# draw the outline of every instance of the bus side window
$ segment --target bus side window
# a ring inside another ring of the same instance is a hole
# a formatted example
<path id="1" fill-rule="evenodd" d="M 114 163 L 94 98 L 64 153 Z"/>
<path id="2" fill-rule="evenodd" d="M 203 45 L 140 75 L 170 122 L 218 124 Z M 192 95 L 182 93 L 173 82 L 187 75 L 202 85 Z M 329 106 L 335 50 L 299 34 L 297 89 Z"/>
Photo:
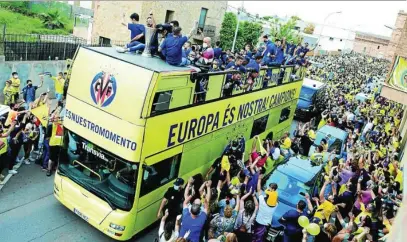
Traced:
<path id="1" fill-rule="evenodd" d="M 255 120 L 254 120 L 252 129 L 250 138 L 254 138 L 253 137 L 262 133 L 266 130 L 266 128 L 268 120 L 269 114 L 268 114 L 264 116 Z"/>
<path id="2" fill-rule="evenodd" d="M 150 169 L 144 169 L 143 174 L 143 179 L 141 188 L 140 195 L 141 196 L 145 195 L 162 186 L 177 178 L 179 170 L 181 158 L 181 153 L 174 156 L 163 160 L 151 166 Z"/>
<path id="3" fill-rule="evenodd" d="M 153 114 L 160 111 L 164 111 L 169 109 L 171 99 L 172 95 L 172 91 L 165 91 L 161 92 L 158 92 L 155 94 L 152 106 L 151 114 Z"/>
<path id="4" fill-rule="evenodd" d="M 290 107 L 285 107 L 287 108 L 283 108 L 280 115 L 279 122 L 280 123 L 281 123 L 289 119 L 290 114 L 291 110 Z"/>

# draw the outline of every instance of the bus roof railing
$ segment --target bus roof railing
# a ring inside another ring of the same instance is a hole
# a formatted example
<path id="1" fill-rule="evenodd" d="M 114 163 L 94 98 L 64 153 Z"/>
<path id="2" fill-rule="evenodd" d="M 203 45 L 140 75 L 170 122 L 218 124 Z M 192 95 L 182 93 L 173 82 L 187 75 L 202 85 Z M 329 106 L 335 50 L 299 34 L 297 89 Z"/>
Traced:
<path id="1" fill-rule="evenodd" d="M 190 74 L 190 79 L 193 83 L 194 81 L 201 77 L 206 77 L 218 75 L 234 74 L 241 73 L 240 71 L 236 70 L 225 70 L 227 71 L 210 72 L 194 72 Z"/>

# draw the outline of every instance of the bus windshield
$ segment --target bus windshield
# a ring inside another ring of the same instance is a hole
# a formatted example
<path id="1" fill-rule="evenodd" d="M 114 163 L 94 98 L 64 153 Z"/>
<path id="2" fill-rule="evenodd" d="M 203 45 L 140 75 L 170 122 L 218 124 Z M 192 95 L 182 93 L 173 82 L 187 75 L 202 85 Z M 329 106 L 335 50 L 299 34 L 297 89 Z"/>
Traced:
<path id="1" fill-rule="evenodd" d="M 138 169 L 138 165 L 134 163 L 128 162 L 100 148 L 81 137 L 68 130 L 65 135 L 65 148 L 61 151 L 60 160 L 59 171 L 62 175 L 71 179 L 95 195 L 107 202 L 113 210 L 117 208 L 128 211 L 132 208 L 134 200 Z"/>
<path id="2" fill-rule="evenodd" d="M 312 89 L 308 87 L 304 86 L 301 88 L 300 97 L 300 98 L 306 100 L 311 101 L 312 96 L 313 96 L 316 91 L 315 89 Z"/>

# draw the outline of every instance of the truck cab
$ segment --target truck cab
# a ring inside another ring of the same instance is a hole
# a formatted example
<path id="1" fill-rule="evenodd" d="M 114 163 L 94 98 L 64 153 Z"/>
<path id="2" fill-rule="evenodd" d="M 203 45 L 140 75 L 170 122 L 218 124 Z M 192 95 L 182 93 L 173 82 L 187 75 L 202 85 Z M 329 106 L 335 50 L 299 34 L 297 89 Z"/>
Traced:
<path id="1" fill-rule="evenodd" d="M 327 161 L 329 153 L 333 150 L 336 149 L 336 156 L 339 158 L 344 157 L 346 151 L 345 147 L 348 135 L 348 133 L 338 128 L 333 127 L 328 125 L 326 125 L 317 131 L 315 140 L 313 144 L 310 149 L 308 156 L 310 157 L 314 153 L 317 146 L 320 145 L 322 139 L 326 139 L 328 143 L 328 152 L 325 152 L 324 161 Z"/>
<path id="2" fill-rule="evenodd" d="M 314 97 L 326 87 L 325 83 L 324 83 L 307 78 L 304 78 L 303 84 L 301 90 L 299 99 L 295 113 L 295 118 L 304 122 L 308 121 L 316 115 L 315 108 L 315 99 Z"/>
<path id="3" fill-rule="evenodd" d="M 323 164 L 315 165 L 308 159 L 305 157 L 302 158 L 298 157 L 291 157 L 287 162 L 279 165 L 272 173 L 270 177 L 266 180 L 264 188 L 268 187 L 270 183 L 277 183 L 278 187 L 277 191 L 279 195 L 278 199 L 279 203 L 273 215 L 273 218 L 271 223 L 271 227 L 268 231 L 267 237 L 267 241 L 280 241 L 283 234 L 284 227 L 277 221 L 288 211 L 296 208 L 297 203 L 301 200 L 305 200 L 305 195 L 307 192 L 311 196 L 318 194 L 318 190 L 320 186 L 321 177 L 322 177 Z"/>

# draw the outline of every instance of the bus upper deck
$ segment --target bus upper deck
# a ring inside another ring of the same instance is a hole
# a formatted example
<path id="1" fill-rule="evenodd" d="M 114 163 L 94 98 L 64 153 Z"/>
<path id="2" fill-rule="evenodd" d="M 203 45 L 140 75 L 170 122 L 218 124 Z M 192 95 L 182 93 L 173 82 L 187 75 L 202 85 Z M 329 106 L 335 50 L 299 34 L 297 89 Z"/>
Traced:
<path id="1" fill-rule="evenodd" d="M 271 80 L 265 81 L 266 69 L 261 69 L 259 75 L 255 80 L 249 93 L 245 87 L 247 80 L 247 73 L 241 77 L 241 85 L 236 85 L 231 94 L 226 96 L 224 92 L 224 87 L 231 74 L 238 71 L 226 71 L 211 73 L 198 72 L 193 68 L 172 66 L 157 58 L 150 58 L 129 54 L 118 53 L 112 48 L 101 47 L 89 48 L 82 47 L 78 52 L 73 64 L 72 74 L 68 91 L 66 120 L 64 124 L 68 129 L 94 138 L 90 141 L 108 150 L 111 144 L 118 144 L 117 153 L 127 160 L 136 162 L 141 160 L 141 148 L 139 144 L 146 144 L 148 131 L 144 127 L 157 125 L 157 131 L 169 133 L 169 140 L 158 147 L 144 154 L 151 155 L 160 150 L 200 136 L 225 126 L 215 126 L 218 117 L 209 111 L 218 109 L 220 103 L 225 103 L 225 108 L 236 109 L 236 120 L 243 119 L 260 112 L 262 108 L 257 108 L 247 115 L 242 116 L 242 105 L 248 102 L 251 110 L 253 105 L 266 107 L 266 100 L 268 105 L 267 109 L 289 100 L 295 99 L 299 94 L 295 89 L 289 88 L 289 84 L 297 80 L 302 80 L 304 73 L 301 67 L 293 76 L 294 66 L 272 68 Z M 175 142 L 170 139 L 176 130 L 175 124 L 184 124 L 190 131 L 187 138 L 183 141 L 182 137 Z M 179 118 L 191 116 L 190 120 L 172 122 L 165 114 L 171 112 L 179 112 Z M 196 106 L 201 106 L 202 114 L 198 116 L 198 121 L 189 114 L 197 111 Z M 261 94 L 262 90 L 275 89 L 272 96 Z M 230 105 L 239 99 L 246 101 L 234 107 Z M 199 125 L 205 125 L 204 132 L 198 132 Z M 225 110 L 221 110 L 219 116 L 225 116 Z M 167 122 L 169 127 L 163 127 Z M 159 135 L 155 132 L 152 136 Z"/>

